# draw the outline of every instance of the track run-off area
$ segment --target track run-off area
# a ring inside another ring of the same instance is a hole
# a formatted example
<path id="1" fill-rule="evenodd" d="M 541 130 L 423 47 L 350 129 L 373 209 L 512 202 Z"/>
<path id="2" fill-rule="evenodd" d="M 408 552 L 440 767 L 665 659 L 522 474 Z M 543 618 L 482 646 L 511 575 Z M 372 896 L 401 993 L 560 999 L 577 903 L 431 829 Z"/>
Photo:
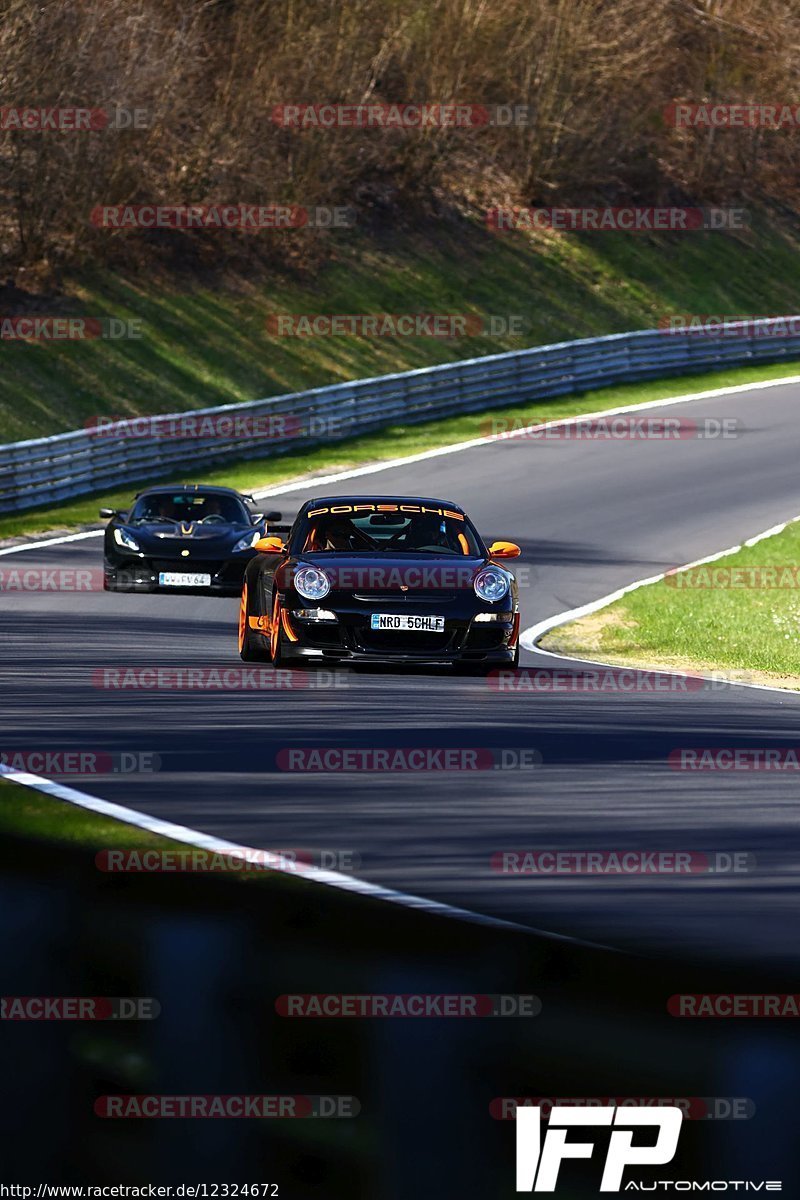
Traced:
<path id="1" fill-rule="evenodd" d="M 593 666 L 524 649 L 518 682 L 456 677 L 443 669 L 339 668 L 291 673 L 290 685 L 275 689 L 119 686 L 127 668 L 240 668 L 236 647 L 237 600 L 198 596 L 109 594 L 101 591 L 102 537 L 98 534 L 36 547 L 0 550 L 2 572 L 25 566 L 92 572 L 92 590 L 3 588 L 0 599 L 3 752 L 80 751 L 109 756 L 105 773 L 59 780 L 81 791 L 234 843 L 265 849 L 290 848 L 370 883 L 489 916 L 631 950 L 774 964 L 800 960 L 800 782 L 797 771 L 676 771 L 674 751 L 684 748 L 800 748 L 800 695 L 708 681 L 694 688 L 649 674 L 635 686 L 595 687 Z M 523 630 L 631 584 L 744 540 L 800 512 L 800 380 L 658 403 L 658 417 L 679 417 L 684 436 L 663 440 L 518 437 L 493 440 L 268 492 L 287 519 L 310 496 L 361 493 L 428 495 L 463 504 L 485 538 L 517 541 Z M 336 769 L 297 771 L 287 750 L 426 749 L 431 770 L 385 770 Z M 651 852 L 640 874 L 577 871 L 590 853 L 604 855 Z M 517 874 L 524 852 L 567 852 L 568 874 Z M 453 769 L 450 751 L 478 750 L 479 769 Z M 655 873 L 646 864 L 677 856 L 693 870 Z M 724 422 L 730 436 L 695 436 Z"/>

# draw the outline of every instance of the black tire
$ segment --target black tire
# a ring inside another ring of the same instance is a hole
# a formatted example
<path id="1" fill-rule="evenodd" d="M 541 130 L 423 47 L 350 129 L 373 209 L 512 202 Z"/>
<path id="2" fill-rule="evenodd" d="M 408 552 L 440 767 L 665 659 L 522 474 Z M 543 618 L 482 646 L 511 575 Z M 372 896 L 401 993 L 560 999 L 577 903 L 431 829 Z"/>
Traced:
<path id="1" fill-rule="evenodd" d="M 270 657 L 267 638 L 260 632 L 250 628 L 249 617 L 262 615 L 254 610 L 253 598 L 252 590 L 246 574 L 242 588 L 239 617 L 238 636 L 238 647 L 241 660 L 245 662 L 261 662 L 270 661 Z"/>

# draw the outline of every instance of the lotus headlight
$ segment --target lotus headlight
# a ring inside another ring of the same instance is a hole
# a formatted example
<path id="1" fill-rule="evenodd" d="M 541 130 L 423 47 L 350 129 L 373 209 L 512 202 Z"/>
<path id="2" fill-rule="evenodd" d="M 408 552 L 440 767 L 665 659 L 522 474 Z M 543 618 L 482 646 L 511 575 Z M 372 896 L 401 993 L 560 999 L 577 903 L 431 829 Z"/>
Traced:
<path id="1" fill-rule="evenodd" d="M 330 579 L 324 571 L 316 567 L 307 565 L 299 567 L 294 576 L 294 587 L 303 598 L 310 601 L 317 601 L 327 596 L 331 586 Z"/>
<path id="2" fill-rule="evenodd" d="M 490 566 L 478 572 L 473 582 L 475 593 L 482 600 L 492 603 L 502 600 L 509 591 L 509 576 L 498 568 Z"/>
<path id="3" fill-rule="evenodd" d="M 123 528 L 117 527 L 114 530 L 114 539 L 118 545 L 128 550 L 135 552 L 140 552 L 140 547 L 132 535 Z"/>
<path id="4" fill-rule="evenodd" d="M 232 553 L 244 551 L 252 548 L 262 536 L 260 530 L 256 530 L 247 534 L 243 537 L 233 546 Z"/>

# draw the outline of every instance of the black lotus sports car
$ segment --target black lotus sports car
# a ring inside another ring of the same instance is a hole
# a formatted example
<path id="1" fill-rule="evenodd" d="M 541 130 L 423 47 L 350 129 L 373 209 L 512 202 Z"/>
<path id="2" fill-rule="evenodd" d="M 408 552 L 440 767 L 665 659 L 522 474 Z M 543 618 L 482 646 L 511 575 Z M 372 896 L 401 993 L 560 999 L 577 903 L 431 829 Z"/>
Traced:
<path id="1" fill-rule="evenodd" d="M 104 588 L 110 591 L 174 591 L 239 595 L 246 563 L 257 554 L 253 546 L 267 533 L 268 522 L 279 521 L 282 514 L 253 512 L 247 502 L 256 502 L 229 488 L 197 484 L 152 487 L 138 494 L 127 512 L 101 508 L 99 516 L 111 518 L 106 528 L 104 543 Z"/>
<path id="2" fill-rule="evenodd" d="M 516 579 L 499 561 L 519 556 L 519 547 L 509 542 L 494 542 L 488 549 L 464 511 L 453 502 L 415 497 L 351 496 L 315 499 L 303 504 L 284 545 L 280 537 L 267 536 L 256 543 L 257 556 L 246 567 L 240 604 L 239 651 L 243 661 L 269 660 L 274 664 L 316 661 L 450 664 L 479 672 L 494 666 L 518 664 L 519 609 Z"/>

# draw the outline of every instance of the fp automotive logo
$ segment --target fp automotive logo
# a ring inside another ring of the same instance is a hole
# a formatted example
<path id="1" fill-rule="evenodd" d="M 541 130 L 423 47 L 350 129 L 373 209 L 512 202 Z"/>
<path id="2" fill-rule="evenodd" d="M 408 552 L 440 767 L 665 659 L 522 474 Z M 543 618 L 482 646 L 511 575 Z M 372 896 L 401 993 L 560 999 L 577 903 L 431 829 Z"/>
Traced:
<path id="1" fill-rule="evenodd" d="M 594 1143 L 590 1141 L 567 1142 L 568 1129 L 577 1126 L 612 1126 L 599 1192 L 620 1192 L 625 1166 L 661 1166 L 672 1161 L 677 1148 L 683 1114 L 679 1107 L 665 1106 L 654 1109 L 608 1106 L 587 1108 L 555 1106 L 551 1109 L 547 1132 L 542 1146 L 541 1129 L 541 1110 L 536 1107 L 519 1107 L 516 1113 L 516 1192 L 555 1192 L 561 1162 L 565 1159 L 588 1159 L 593 1155 Z M 654 1145 L 633 1146 L 634 1131 L 646 1126 L 657 1127 L 658 1133 Z"/>

